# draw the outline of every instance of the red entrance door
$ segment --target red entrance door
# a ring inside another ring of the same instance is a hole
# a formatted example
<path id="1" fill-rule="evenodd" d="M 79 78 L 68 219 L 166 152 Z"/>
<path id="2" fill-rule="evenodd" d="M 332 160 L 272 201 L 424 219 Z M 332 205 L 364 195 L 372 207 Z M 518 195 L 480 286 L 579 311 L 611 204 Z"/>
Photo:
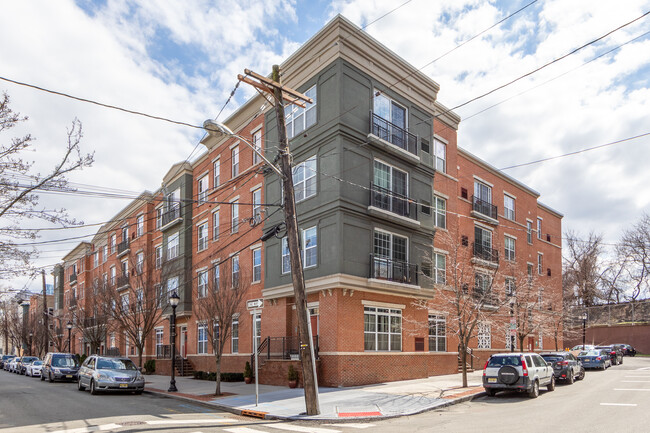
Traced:
<path id="1" fill-rule="evenodd" d="M 528 337 L 528 351 L 533 351 L 534 349 L 535 342 L 534 341 L 534 337 Z"/>

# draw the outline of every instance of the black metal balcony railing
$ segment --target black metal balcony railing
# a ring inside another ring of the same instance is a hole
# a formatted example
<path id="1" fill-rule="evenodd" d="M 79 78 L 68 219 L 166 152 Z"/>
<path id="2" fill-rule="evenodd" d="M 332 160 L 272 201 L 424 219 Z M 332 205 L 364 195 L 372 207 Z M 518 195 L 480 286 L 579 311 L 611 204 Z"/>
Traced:
<path id="1" fill-rule="evenodd" d="M 379 208 L 408 218 L 417 219 L 417 204 L 405 196 L 381 187 L 373 183 L 371 186 L 371 205 Z"/>
<path id="2" fill-rule="evenodd" d="M 117 249 L 117 254 L 119 255 L 123 253 L 129 249 L 129 241 L 130 240 L 126 239 L 124 240 L 118 244 Z"/>
<path id="3" fill-rule="evenodd" d="M 499 262 L 499 254 L 498 250 L 490 247 L 486 246 L 479 242 L 474 242 L 473 247 L 473 256 L 482 260 L 493 262 Z"/>
<path id="4" fill-rule="evenodd" d="M 370 114 L 370 127 L 371 133 L 382 139 L 411 153 L 417 156 L 417 136 L 379 116 L 371 111 Z"/>
<path id="5" fill-rule="evenodd" d="M 387 258 L 371 254 L 370 257 L 370 278 L 381 279 L 407 284 L 418 285 L 418 266 L 415 264 L 410 264 L 406 262 Z"/>
<path id="6" fill-rule="evenodd" d="M 164 213 L 163 212 L 162 219 L 162 226 L 164 226 L 173 221 L 179 218 L 180 218 L 180 208 L 179 206 L 176 206 L 172 207 Z"/>
<path id="7" fill-rule="evenodd" d="M 126 286 L 129 284 L 129 276 L 128 274 L 124 274 L 117 277 L 117 286 L 118 288 Z"/>
<path id="8" fill-rule="evenodd" d="M 258 357 L 261 365 L 264 360 L 273 359 L 283 359 L 287 360 L 294 359 L 299 359 L 301 341 L 298 336 L 287 336 L 283 337 L 267 337 L 263 339 L 257 349 Z M 319 354 L 319 344 L 318 335 L 313 336 L 314 357 L 318 360 Z M 251 356 L 251 365 L 254 369 L 255 361 L 255 357 L 253 353 Z"/>
<path id="9" fill-rule="evenodd" d="M 483 200 L 473 195 L 472 198 L 472 208 L 473 210 L 489 217 L 493 219 L 498 219 L 497 210 L 497 206 L 489 202 Z"/>
<path id="10" fill-rule="evenodd" d="M 72 284 L 77 282 L 77 275 L 78 274 L 74 273 L 70 275 L 69 282 Z"/>

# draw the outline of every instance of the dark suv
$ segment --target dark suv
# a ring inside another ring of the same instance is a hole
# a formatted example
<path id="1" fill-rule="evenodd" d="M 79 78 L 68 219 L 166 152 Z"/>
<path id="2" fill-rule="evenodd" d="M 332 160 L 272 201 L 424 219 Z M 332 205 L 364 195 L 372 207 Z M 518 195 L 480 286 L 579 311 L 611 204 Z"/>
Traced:
<path id="1" fill-rule="evenodd" d="M 50 352 L 45 357 L 41 373 L 41 380 L 47 379 L 50 383 L 59 380 L 76 381 L 78 377 L 78 372 L 80 365 L 79 361 L 76 355 L 68 353 L 58 353 Z"/>
<path id="2" fill-rule="evenodd" d="M 585 370 L 575 356 L 569 352 L 552 352 L 548 353 L 542 353 L 540 354 L 544 360 L 552 364 L 556 380 L 565 380 L 568 384 L 573 384 L 575 379 L 580 380 L 584 379 L 585 375 Z"/>

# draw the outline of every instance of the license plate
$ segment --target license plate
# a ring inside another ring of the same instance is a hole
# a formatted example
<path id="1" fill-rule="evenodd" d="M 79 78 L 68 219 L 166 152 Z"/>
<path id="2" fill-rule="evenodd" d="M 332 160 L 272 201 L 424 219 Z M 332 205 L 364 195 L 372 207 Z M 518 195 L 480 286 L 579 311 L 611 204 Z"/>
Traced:
<path id="1" fill-rule="evenodd" d="M 488 383 L 495 383 L 497 382 L 497 378 L 488 378 Z"/>
<path id="2" fill-rule="evenodd" d="M 128 384 L 123 383 L 118 385 L 120 386 L 118 387 L 123 388 L 128 388 Z"/>
<path id="3" fill-rule="evenodd" d="M 66 375 L 66 378 L 71 378 L 74 376 L 72 375 Z"/>

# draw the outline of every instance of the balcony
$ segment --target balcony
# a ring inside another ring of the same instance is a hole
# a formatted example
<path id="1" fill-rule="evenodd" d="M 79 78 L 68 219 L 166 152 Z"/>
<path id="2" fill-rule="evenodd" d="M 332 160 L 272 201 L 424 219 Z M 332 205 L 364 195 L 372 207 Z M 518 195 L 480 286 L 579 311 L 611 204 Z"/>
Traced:
<path id="1" fill-rule="evenodd" d="M 381 187 L 373 183 L 371 186 L 371 206 L 389 212 L 399 215 L 399 216 L 417 220 L 417 204 L 406 196 L 392 192 L 392 191 Z"/>
<path id="2" fill-rule="evenodd" d="M 171 226 L 176 224 L 176 223 L 181 221 L 180 206 L 176 205 L 168 209 L 162 216 L 162 225 L 161 230 L 164 230 Z"/>
<path id="3" fill-rule="evenodd" d="M 129 240 L 125 239 L 117 245 L 117 256 L 118 258 L 129 252 L 130 248 L 129 247 Z"/>
<path id="4" fill-rule="evenodd" d="M 74 273 L 70 275 L 69 280 L 70 285 L 72 285 L 76 284 L 77 280 L 77 275 L 78 274 Z"/>
<path id="5" fill-rule="evenodd" d="M 418 269 L 417 265 L 402 261 L 383 257 L 372 254 L 370 256 L 370 278 L 395 282 L 405 284 L 414 285 L 418 286 Z"/>
<path id="6" fill-rule="evenodd" d="M 368 137 L 370 141 L 390 152 L 405 158 L 415 163 L 419 163 L 420 159 L 418 155 L 417 136 L 377 115 L 371 111 L 370 114 L 370 133 Z"/>
<path id="7" fill-rule="evenodd" d="M 129 276 L 128 274 L 124 274 L 117 277 L 117 288 L 118 290 L 122 288 L 127 287 L 129 284 Z"/>
<path id="8" fill-rule="evenodd" d="M 483 200 L 473 195 L 472 198 L 472 215 L 478 218 L 480 218 L 494 224 L 498 224 L 497 206 L 489 202 Z"/>
<path id="9" fill-rule="evenodd" d="M 486 246 L 479 242 L 474 242 L 473 247 L 473 259 L 471 260 L 477 259 L 488 263 L 494 266 L 494 265 L 498 264 L 499 258 L 499 254 L 498 250 L 490 247 Z"/>

